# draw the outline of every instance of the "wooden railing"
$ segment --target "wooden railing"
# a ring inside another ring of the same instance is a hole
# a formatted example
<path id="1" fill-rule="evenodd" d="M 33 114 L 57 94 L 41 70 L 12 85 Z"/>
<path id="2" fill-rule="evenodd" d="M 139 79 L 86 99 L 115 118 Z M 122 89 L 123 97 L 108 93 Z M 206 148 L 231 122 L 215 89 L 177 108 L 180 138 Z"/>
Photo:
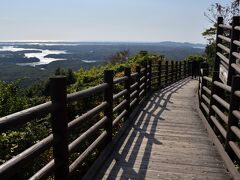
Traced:
<path id="1" fill-rule="evenodd" d="M 207 120 L 215 135 L 221 145 L 219 147 L 224 160 L 225 160 L 229 170 L 234 177 L 236 179 L 240 178 L 237 168 L 240 164 L 240 127 L 239 129 L 240 112 L 240 62 L 237 62 L 240 57 L 239 49 L 240 47 L 240 16 L 233 18 L 232 26 L 223 24 L 223 18 L 218 18 L 216 46 L 216 54 L 214 66 L 214 70 L 210 78 L 207 66 L 203 64 L 203 66 L 200 72 L 199 83 L 199 105 L 202 112 Z"/>
<path id="2" fill-rule="evenodd" d="M 21 153 L 6 162 L 0 166 L 0 179 L 8 179 L 14 176 L 21 168 L 52 147 L 53 149 L 53 159 L 32 176 L 30 179 L 45 179 L 53 174 L 56 179 L 69 179 L 70 175 L 83 163 L 86 158 L 93 153 L 96 148 L 100 145 L 106 146 L 113 139 L 113 129 L 118 123 L 122 119 L 126 120 L 141 101 L 154 89 L 160 89 L 188 76 L 189 69 L 187 61 L 181 62 L 158 61 L 151 61 L 145 62 L 144 67 L 136 66 L 136 72 L 132 73 L 130 68 L 125 68 L 123 77 L 115 79 L 113 70 L 105 70 L 104 75 L 104 83 L 91 88 L 70 94 L 66 94 L 66 77 L 60 76 L 50 78 L 51 101 L 4 117 L 0 118 L 0 132 L 2 133 L 19 127 L 26 123 L 50 113 L 51 115 L 51 125 L 52 133 Z M 90 110 L 70 121 L 67 116 L 67 104 L 76 102 L 84 98 L 95 95 L 100 93 L 104 94 L 104 98 L 103 102 Z M 103 117 L 69 144 L 69 135 L 76 127 L 80 127 L 87 121 L 100 112 L 103 112 Z M 69 160 L 69 155 L 77 150 L 78 146 L 101 129 L 105 129 L 70 165 Z M 116 94 L 113 94 L 113 89 L 116 84 L 123 84 L 124 89 Z M 119 98 L 124 99 L 119 103 L 115 104 Z"/>

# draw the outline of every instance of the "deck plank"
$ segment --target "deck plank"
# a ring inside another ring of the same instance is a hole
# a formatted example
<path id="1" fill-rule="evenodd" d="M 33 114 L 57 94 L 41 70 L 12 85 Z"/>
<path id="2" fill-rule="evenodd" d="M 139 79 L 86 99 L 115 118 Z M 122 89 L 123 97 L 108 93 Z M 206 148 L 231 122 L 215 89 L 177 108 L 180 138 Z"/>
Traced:
<path id="1" fill-rule="evenodd" d="M 102 167 L 95 179 L 221 179 L 226 180 L 230 178 L 216 149 L 209 139 L 206 131 L 198 115 L 194 99 L 196 94 L 197 81 L 189 79 L 175 85 L 154 93 L 149 100 L 143 107 L 135 118 L 131 127 L 126 131 L 111 155 Z"/>

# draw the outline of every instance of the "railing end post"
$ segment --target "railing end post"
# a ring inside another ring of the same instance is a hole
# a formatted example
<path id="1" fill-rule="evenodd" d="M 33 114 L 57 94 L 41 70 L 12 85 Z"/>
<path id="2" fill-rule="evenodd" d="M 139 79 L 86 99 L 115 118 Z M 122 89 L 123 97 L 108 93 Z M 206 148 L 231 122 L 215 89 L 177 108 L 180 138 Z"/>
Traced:
<path id="1" fill-rule="evenodd" d="M 136 67 L 137 77 L 136 75 L 137 89 L 137 104 L 139 104 L 140 100 L 140 86 L 141 82 L 140 84 L 141 72 L 141 68 L 138 64 Z"/>
<path id="2" fill-rule="evenodd" d="M 108 84 L 108 86 L 104 92 L 104 101 L 108 102 L 107 103 L 107 105 L 105 109 L 104 110 L 104 114 L 107 118 L 107 121 L 105 125 L 105 129 L 107 133 L 106 142 L 107 145 L 112 139 L 112 134 L 113 112 L 113 83 L 114 71 L 112 70 L 105 70 L 104 73 L 104 82 Z"/>
<path id="3" fill-rule="evenodd" d="M 131 77 L 131 68 L 129 67 L 125 67 L 124 72 L 124 76 L 128 77 L 127 78 L 125 81 L 124 88 L 125 90 L 126 88 L 127 92 L 124 97 L 125 97 L 126 103 L 126 104 L 125 108 L 127 112 L 124 118 L 124 121 L 126 121 L 130 115 L 131 111 L 130 113 L 130 92 L 131 94 L 130 90 L 131 91 L 130 87 Z"/>
<path id="4" fill-rule="evenodd" d="M 162 65 L 162 60 L 159 60 L 158 63 L 158 87 L 160 90 L 161 86 L 161 79 Z"/>
<path id="5" fill-rule="evenodd" d="M 149 68 L 148 67 L 149 73 L 148 71 L 149 75 L 149 81 L 148 85 L 149 87 L 148 88 L 150 93 L 152 90 L 152 61 L 150 60 L 148 60 Z"/>

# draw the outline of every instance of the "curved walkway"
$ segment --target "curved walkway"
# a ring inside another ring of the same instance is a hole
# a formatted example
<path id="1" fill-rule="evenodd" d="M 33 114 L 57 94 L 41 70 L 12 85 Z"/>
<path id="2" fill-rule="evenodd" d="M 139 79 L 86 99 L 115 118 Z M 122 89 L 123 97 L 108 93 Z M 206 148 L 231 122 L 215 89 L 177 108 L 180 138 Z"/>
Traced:
<path id="1" fill-rule="evenodd" d="M 140 110 L 133 123 L 123 135 L 114 151 L 109 157 L 107 161 L 100 170 L 96 179 L 184 179 L 218 179 L 228 180 L 229 176 L 224 168 L 223 163 L 215 148 L 209 139 L 206 131 L 198 115 L 196 108 L 195 97 L 197 89 L 197 80 L 186 79 L 154 93 Z"/>

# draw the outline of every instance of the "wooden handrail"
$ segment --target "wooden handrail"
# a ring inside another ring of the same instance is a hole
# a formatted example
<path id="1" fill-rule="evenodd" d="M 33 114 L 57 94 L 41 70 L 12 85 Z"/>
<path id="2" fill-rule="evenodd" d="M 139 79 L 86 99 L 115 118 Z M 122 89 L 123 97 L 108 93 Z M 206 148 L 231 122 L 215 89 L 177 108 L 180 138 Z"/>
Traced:
<path id="1" fill-rule="evenodd" d="M 52 102 L 47 102 L 24 110 L 8 115 L 4 117 L 0 118 L 0 132 L 6 131 L 11 129 L 22 125 L 28 121 L 34 118 L 39 117 L 42 115 L 49 113 L 53 108 Z"/>
<path id="2" fill-rule="evenodd" d="M 128 78 L 125 76 L 122 77 L 120 77 L 113 80 L 113 83 L 116 84 L 123 82 Z"/>
<path id="3" fill-rule="evenodd" d="M 70 103 L 86 97 L 88 97 L 92 95 L 94 95 L 98 93 L 104 92 L 104 91 L 108 86 L 108 84 L 106 83 L 105 83 L 89 88 L 88 89 L 77 92 L 67 95 L 67 102 Z"/>
<path id="4" fill-rule="evenodd" d="M 224 28 L 230 30 L 232 29 L 232 26 L 223 24 L 219 24 L 219 27 Z"/>

